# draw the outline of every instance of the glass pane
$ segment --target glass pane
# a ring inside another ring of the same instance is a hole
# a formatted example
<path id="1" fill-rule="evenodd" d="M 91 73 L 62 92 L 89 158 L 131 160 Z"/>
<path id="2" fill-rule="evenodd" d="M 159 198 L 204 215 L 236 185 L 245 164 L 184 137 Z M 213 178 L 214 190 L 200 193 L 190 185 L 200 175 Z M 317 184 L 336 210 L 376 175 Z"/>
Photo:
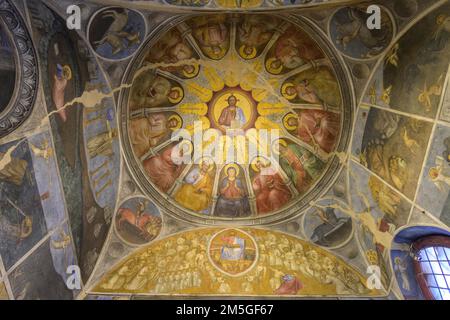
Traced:
<path id="1" fill-rule="evenodd" d="M 450 260 L 450 248 L 445 248 L 445 250 L 447 258 L 448 259 Z"/>
<path id="2" fill-rule="evenodd" d="M 444 276 L 440 275 L 435 275 L 436 281 L 438 285 L 438 287 L 443 288 L 447 288 L 447 286 Z"/>
<path id="3" fill-rule="evenodd" d="M 445 261 L 447 260 L 447 258 L 443 247 L 436 247 L 435 249 L 437 253 L 438 260 Z"/>
<path id="4" fill-rule="evenodd" d="M 450 288 L 450 276 L 445 276 L 447 284 L 447 287 Z"/>
<path id="5" fill-rule="evenodd" d="M 429 289 L 431 292 L 433 296 L 436 300 L 442 300 L 441 293 L 440 295 L 440 290 L 437 288 L 431 288 L 433 287 L 429 288 Z"/>
<path id="6" fill-rule="evenodd" d="M 431 260 L 437 260 L 437 257 L 435 251 L 433 247 L 430 247 L 425 249 L 428 256 L 428 259 Z"/>
<path id="7" fill-rule="evenodd" d="M 450 265 L 449 261 L 444 261 L 440 262 L 440 264 L 444 274 L 449 275 L 450 275 Z"/>
<path id="8" fill-rule="evenodd" d="M 432 286 L 437 287 L 437 285 L 434 275 L 430 274 L 431 275 L 426 275 L 425 278 L 427 282 L 428 287 L 429 286 Z"/>
<path id="9" fill-rule="evenodd" d="M 4 27 L 0 17 L 0 81 L 1 85 L 0 104 L 0 113 L 2 113 L 7 107 L 11 99 L 14 92 L 16 77 L 15 53 L 15 49 L 11 38 L 5 27 Z"/>
<path id="10" fill-rule="evenodd" d="M 443 300 L 450 300 L 450 290 L 441 289 L 440 291 L 442 296 Z"/>
<path id="11" fill-rule="evenodd" d="M 431 262 L 431 266 L 432 266 L 433 273 L 438 274 L 442 274 L 442 273 L 439 262 Z"/>
<path id="12" fill-rule="evenodd" d="M 433 273 L 429 262 L 421 262 L 421 266 L 423 271 L 423 273 L 430 274 L 432 274 Z"/>

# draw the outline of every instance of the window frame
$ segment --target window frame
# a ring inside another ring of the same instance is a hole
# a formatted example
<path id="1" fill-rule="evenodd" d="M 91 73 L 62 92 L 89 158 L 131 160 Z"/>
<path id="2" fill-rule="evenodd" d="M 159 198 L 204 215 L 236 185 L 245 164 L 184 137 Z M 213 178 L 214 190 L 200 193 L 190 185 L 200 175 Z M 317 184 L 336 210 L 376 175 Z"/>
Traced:
<path id="1" fill-rule="evenodd" d="M 431 236 L 427 236 L 419 239 L 414 242 L 411 247 L 413 253 L 416 258 L 419 252 L 423 249 L 431 247 L 443 247 L 450 248 L 450 237 L 446 236 L 438 235 Z M 419 259 L 415 258 L 413 261 L 415 278 L 426 300 L 436 300 L 429 288 L 428 283 L 426 279 Z"/>

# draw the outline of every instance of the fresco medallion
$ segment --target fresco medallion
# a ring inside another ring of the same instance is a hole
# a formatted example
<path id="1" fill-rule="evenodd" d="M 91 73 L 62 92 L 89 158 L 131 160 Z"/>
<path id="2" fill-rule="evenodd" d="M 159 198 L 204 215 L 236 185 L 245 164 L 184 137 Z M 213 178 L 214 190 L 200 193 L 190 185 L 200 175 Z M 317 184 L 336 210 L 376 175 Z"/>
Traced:
<path id="1" fill-rule="evenodd" d="M 345 55 L 352 58 L 361 60 L 372 59 L 377 57 L 386 50 L 393 38 L 395 30 L 395 26 L 392 19 L 389 11 L 383 7 L 377 6 L 380 11 L 381 20 L 380 24 L 380 28 L 369 28 L 368 23 L 373 15 L 373 13 L 368 13 L 367 6 L 362 5 L 360 6 L 351 6 L 339 9 L 332 17 L 329 28 L 330 35 L 337 48 Z"/>
<path id="2" fill-rule="evenodd" d="M 134 245 L 141 245 L 150 242 L 159 236 L 162 226 L 162 221 L 159 209 L 150 201 L 148 199 L 141 197 L 134 197 L 136 198 L 131 198 L 122 203 L 117 212 L 115 220 L 115 228 L 120 237 L 127 243 Z"/>
<path id="3" fill-rule="evenodd" d="M 139 12 L 119 7 L 108 7 L 96 12 L 91 19 L 88 28 L 88 32 L 89 42 L 96 54 L 105 59 L 110 60 L 122 60 L 130 57 L 138 50 L 146 34 L 146 23 L 144 17 Z"/>
<path id="4" fill-rule="evenodd" d="M 226 229 L 214 235 L 210 241 L 208 249 L 208 257 L 215 268 L 224 273 L 230 276 L 240 276 L 246 273 L 252 269 L 256 263 L 258 258 L 258 250 L 256 242 L 252 236 L 242 230 L 236 229 Z"/>

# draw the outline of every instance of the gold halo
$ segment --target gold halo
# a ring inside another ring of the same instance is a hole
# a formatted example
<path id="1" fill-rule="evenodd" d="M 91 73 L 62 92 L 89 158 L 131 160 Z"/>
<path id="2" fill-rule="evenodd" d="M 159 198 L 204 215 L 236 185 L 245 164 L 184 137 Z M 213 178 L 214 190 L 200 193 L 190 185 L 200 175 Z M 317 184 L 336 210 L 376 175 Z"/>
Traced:
<path id="1" fill-rule="evenodd" d="M 291 113 L 287 115 L 286 115 L 284 119 L 283 120 L 283 124 L 286 128 L 288 130 L 295 130 L 298 126 L 289 125 L 288 122 L 291 119 L 298 119 L 298 116 L 292 113 Z"/>
<path id="2" fill-rule="evenodd" d="M 428 174 L 432 181 L 436 180 L 439 175 L 439 169 L 435 167 L 431 167 L 433 168 L 430 168 Z"/>
<path id="3" fill-rule="evenodd" d="M 170 122 L 172 120 L 176 120 L 178 121 L 178 125 L 176 127 L 172 128 L 169 128 L 173 131 L 177 130 L 181 128 L 183 123 L 182 119 L 179 115 L 175 114 L 175 115 L 170 116 L 167 121 L 168 122 Z"/>
<path id="4" fill-rule="evenodd" d="M 252 47 L 252 51 L 251 54 L 246 54 L 244 50 L 245 49 L 245 45 L 243 45 L 239 48 L 239 52 L 241 56 L 242 57 L 246 59 L 252 59 L 256 57 L 257 51 L 255 47 Z"/>
<path id="5" fill-rule="evenodd" d="M 255 158 L 254 158 L 252 162 L 251 161 L 251 165 L 252 169 L 256 172 L 257 172 L 261 171 L 256 167 L 256 163 L 260 160 L 262 160 L 260 161 L 266 164 L 271 162 L 267 159 L 263 157 L 259 156 Z"/>
<path id="6" fill-rule="evenodd" d="M 234 97 L 236 99 L 236 103 L 241 101 L 235 96 L 233 92 L 228 96 L 229 97 L 225 100 L 227 101 L 232 97 Z"/>
<path id="7" fill-rule="evenodd" d="M 191 142 L 187 140 L 182 140 L 178 145 L 177 143 L 178 148 L 181 148 L 182 150 L 183 145 L 187 144 L 189 146 L 188 153 L 191 154 L 193 150 L 193 146 Z"/>
<path id="8" fill-rule="evenodd" d="M 172 87 L 170 90 L 169 94 L 173 91 L 177 91 L 179 93 L 179 97 L 175 99 L 168 96 L 168 98 L 170 102 L 175 104 L 180 102 L 184 97 L 184 93 L 182 88 L 180 87 Z"/>
<path id="9" fill-rule="evenodd" d="M 273 69 L 271 66 L 272 62 L 279 59 L 277 59 L 273 57 L 267 60 L 265 64 L 268 71 L 273 74 L 280 74 L 283 68 L 282 64 L 281 66 L 276 69 Z"/>
<path id="10" fill-rule="evenodd" d="M 280 154 L 278 145 L 281 145 L 287 148 L 288 147 L 288 143 L 283 139 L 278 139 L 278 140 L 273 142 L 272 147 L 273 152 L 278 155 Z"/>
<path id="11" fill-rule="evenodd" d="M 287 82 L 283 84 L 281 89 L 281 93 L 286 99 L 290 100 L 294 99 L 297 95 L 297 93 L 296 93 L 289 95 L 286 91 L 288 87 L 295 87 L 293 83 L 289 82 Z"/>
<path id="12" fill-rule="evenodd" d="M 201 159 L 199 163 L 199 168 L 201 168 L 204 162 L 207 162 L 209 165 L 208 172 L 211 172 L 214 168 L 214 161 L 213 161 L 209 158 L 207 157 L 205 157 Z"/>
<path id="13" fill-rule="evenodd" d="M 70 66 L 68 65 L 64 65 L 62 71 L 63 77 L 67 80 L 71 80 L 73 75 L 72 76 L 72 71 Z"/>
<path id="14" fill-rule="evenodd" d="M 193 65 L 190 65 L 194 67 L 194 71 L 190 73 L 183 69 L 182 73 L 184 73 L 182 74 L 188 78 L 192 78 L 196 76 L 198 74 L 200 67 L 198 64 L 191 64 Z"/>
<path id="15" fill-rule="evenodd" d="M 239 176 L 240 170 L 239 166 L 238 165 L 234 163 L 229 163 L 231 164 L 227 164 L 224 168 L 223 171 L 228 178 L 228 173 L 227 173 L 229 168 L 234 168 L 236 171 L 236 177 Z"/>

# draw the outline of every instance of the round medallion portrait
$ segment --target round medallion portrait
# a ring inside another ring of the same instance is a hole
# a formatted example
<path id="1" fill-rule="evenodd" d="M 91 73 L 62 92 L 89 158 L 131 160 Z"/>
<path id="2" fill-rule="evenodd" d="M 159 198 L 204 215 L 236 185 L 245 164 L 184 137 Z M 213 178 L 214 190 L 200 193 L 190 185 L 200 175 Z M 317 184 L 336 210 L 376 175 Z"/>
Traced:
<path id="1" fill-rule="evenodd" d="M 128 58 L 136 52 L 140 46 L 146 34 L 146 25 L 145 18 L 139 12 L 132 10 L 119 7 L 111 7 L 102 9 L 94 14 L 88 26 L 88 36 L 89 42 L 96 54 L 105 59 L 112 60 L 122 60 Z"/>
<path id="2" fill-rule="evenodd" d="M 213 220 L 224 223 L 237 220 L 244 224 L 260 224 L 273 222 L 302 213 L 310 201 L 318 197 L 340 168 L 340 162 L 336 154 L 346 148 L 348 142 L 353 104 L 348 88 L 348 81 L 331 46 L 323 38 L 319 38 L 311 25 L 302 20 L 291 19 L 289 22 L 278 16 L 246 15 L 238 18 L 225 15 L 210 15 L 202 17 L 181 18 L 154 31 L 134 60 L 127 72 L 125 81 L 132 84 L 120 97 L 122 117 L 121 131 L 127 162 L 136 181 L 149 196 L 171 213 L 183 219 L 203 223 Z"/>
<path id="3" fill-rule="evenodd" d="M 383 7 L 379 6 L 373 6 L 373 11 L 368 9 L 367 5 L 357 6 L 342 8 L 337 11 L 330 20 L 329 30 L 330 36 L 333 40 L 337 48 L 345 55 L 355 59 L 363 60 L 376 58 L 387 49 L 394 36 L 395 28 L 392 17 L 389 11 Z M 378 16 L 380 21 L 379 25 L 375 24 Z"/>
<path id="4" fill-rule="evenodd" d="M 351 218 L 346 214 L 337 209 L 329 208 L 311 208 L 303 217 L 303 230 L 307 237 L 314 243 L 321 246 L 329 248 L 337 248 L 342 246 L 349 241 L 353 234 L 353 223 Z"/>
<path id="5" fill-rule="evenodd" d="M 236 229 L 228 229 L 215 234 L 210 241 L 208 249 L 208 256 L 212 264 L 221 272 L 231 276 L 240 276 L 250 271 L 257 261 L 258 257 L 258 251 L 256 243 L 253 237 L 243 231 Z"/>
<path id="6" fill-rule="evenodd" d="M 120 238 L 121 238 L 127 243 L 134 245 L 140 245 L 148 243 L 157 238 L 161 231 L 162 223 L 160 212 L 156 205 L 147 199 L 142 197 L 135 197 L 127 200 L 121 204 L 117 212 L 115 220 L 115 228 Z"/>

